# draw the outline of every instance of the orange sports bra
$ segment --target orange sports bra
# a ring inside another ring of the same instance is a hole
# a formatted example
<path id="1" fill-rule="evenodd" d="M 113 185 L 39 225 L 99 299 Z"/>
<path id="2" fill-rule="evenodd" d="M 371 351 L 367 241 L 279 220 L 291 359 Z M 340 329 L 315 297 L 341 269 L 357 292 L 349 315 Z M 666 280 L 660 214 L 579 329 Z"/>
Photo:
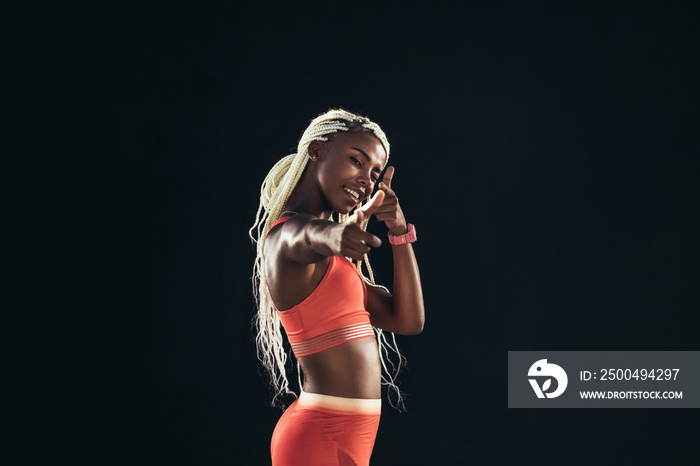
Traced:
<path id="1" fill-rule="evenodd" d="M 341 256 L 331 256 L 327 271 L 319 284 L 310 295 L 300 303 L 287 310 L 278 312 L 294 353 L 297 358 L 313 354 L 352 340 L 375 336 L 370 320 L 369 313 L 366 309 L 367 291 L 364 280 L 351 262 Z M 270 230 L 289 219 L 291 217 L 282 217 L 272 226 Z"/>

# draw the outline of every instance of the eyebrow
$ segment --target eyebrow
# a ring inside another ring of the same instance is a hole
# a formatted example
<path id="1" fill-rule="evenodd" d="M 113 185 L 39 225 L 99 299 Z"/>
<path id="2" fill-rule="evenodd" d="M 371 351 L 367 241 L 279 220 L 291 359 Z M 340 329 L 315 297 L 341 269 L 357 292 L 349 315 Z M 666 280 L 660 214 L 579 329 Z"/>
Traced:
<path id="1" fill-rule="evenodd" d="M 368 155 L 367 153 L 360 149 L 355 147 L 351 147 L 351 149 L 353 149 L 361 153 L 367 160 L 367 161 L 371 163 L 371 159 Z M 374 170 L 379 171 L 381 171 L 382 170 L 376 169 Z"/>

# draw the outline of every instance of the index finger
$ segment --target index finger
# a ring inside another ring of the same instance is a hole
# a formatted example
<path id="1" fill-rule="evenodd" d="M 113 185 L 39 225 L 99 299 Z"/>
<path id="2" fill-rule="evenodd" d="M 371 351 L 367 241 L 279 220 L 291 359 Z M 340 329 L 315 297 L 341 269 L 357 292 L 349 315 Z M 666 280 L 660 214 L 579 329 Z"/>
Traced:
<path id="1" fill-rule="evenodd" d="M 382 242 L 380 238 L 370 233 L 365 231 L 363 237 L 362 235 L 362 239 L 365 244 L 376 248 L 381 246 Z"/>
<path id="2" fill-rule="evenodd" d="M 375 211 L 381 206 L 385 196 L 385 192 L 379 189 L 369 202 L 360 208 L 361 211 L 367 214 L 371 215 Z"/>
<path id="3" fill-rule="evenodd" d="M 386 170 L 384 175 L 382 181 L 388 188 L 391 188 L 391 184 L 392 180 L 395 170 L 394 166 L 389 166 Z"/>

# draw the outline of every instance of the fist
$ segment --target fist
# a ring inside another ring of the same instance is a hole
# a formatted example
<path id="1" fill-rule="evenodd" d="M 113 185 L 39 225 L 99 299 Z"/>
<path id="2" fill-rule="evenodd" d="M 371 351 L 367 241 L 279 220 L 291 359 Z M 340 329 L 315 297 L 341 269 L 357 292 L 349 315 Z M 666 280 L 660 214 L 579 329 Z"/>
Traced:
<path id="1" fill-rule="evenodd" d="M 395 192 L 391 187 L 392 180 L 396 169 L 391 165 L 386 171 L 381 182 L 378 185 L 379 193 L 383 192 L 385 195 L 381 204 L 373 212 L 377 219 L 384 222 L 392 235 L 404 235 L 408 230 L 406 221 Z"/>
<path id="2" fill-rule="evenodd" d="M 384 201 L 385 195 L 384 191 L 378 191 L 367 204 L 357 209 L 353 215 L 349 217 L 347 221 L 340 225 L 340 235 L 338 249 L 338 255 L 356 260 L 362 260 L 372 247 L 379 247 L 382 243 L 379 237 L 364 231 L 370 218 Z"/>

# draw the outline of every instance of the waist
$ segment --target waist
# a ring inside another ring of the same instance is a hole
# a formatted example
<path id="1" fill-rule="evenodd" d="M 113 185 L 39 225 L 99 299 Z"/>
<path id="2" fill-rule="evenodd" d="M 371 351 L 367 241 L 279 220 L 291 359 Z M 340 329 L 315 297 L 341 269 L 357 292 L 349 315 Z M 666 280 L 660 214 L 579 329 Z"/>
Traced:
<path id="1" fill-rule="evenodd" d="M 381 364 L 378 345 L 375 339 L 365 338 L 344 343 L 329 349 L 298 359 L 303 373 L 303 389 L 309 392 L 351 398 L 381 398 Z"/>
<path id="2" fill-rule="evenodd" d="M 298 406 L 302 408 L 319 410 L 336 413 L 377 415 L 381 413 L 381 399 L 349 398 L 306 392 L 302 390 L 298 400 Z"/>

